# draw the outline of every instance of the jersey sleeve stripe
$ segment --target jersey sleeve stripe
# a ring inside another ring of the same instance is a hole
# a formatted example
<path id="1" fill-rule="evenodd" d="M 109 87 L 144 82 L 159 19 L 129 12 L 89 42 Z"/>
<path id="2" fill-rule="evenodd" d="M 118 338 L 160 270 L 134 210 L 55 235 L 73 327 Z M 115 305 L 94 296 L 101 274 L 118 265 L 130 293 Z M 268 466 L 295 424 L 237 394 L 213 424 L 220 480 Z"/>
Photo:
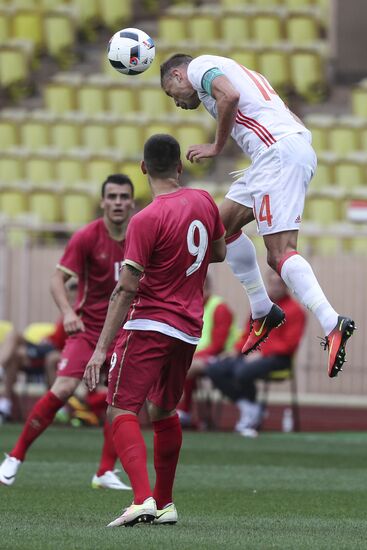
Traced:
<path id="1" fill-rule="evenodd" d="M 125 259 L 122 264 L 123 266 L 126 265 L 130 265 L 138 270 L 142 272 L 144 272 L 144 267 L 137 263 L 132 260 L 126 259 Z"/>
<path id="2" fill-rule="evenodd" d="M 56 267 L 58 269 L 71 276 L 71 277 L 75 277 L 78 278 L 78 274 L 64 266 L 60 264 L 57 264 Z"/>

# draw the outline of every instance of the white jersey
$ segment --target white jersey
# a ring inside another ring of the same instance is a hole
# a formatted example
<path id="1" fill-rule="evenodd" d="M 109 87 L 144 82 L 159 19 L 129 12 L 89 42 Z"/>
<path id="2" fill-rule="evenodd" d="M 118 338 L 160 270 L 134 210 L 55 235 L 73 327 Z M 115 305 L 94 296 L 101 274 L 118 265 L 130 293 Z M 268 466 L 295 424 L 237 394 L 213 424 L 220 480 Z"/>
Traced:
<path id="1" fill-rule="evenodd" d="M 216 68 L 228 78 L 240 95 L 236 120 L 232 130 L 231 135 L 245 154 L 254 160 L 258 154 L 286 136 L 298 133 L 307 133 L 309 141 L 311 141 L 311 134 L 303 124 L 299 123 L 285 104 L 273 89 L 265 77 L 255 71 L 250 70 L 231 59 L 219 56 L 203 55 L 194 59 L 188 66 L 188 78 L 206 109 L 213 117 L 217 118 L 216 100 L 208 94 L 203 87 L 202 82 L 204 75 L 210 70 Z"/>

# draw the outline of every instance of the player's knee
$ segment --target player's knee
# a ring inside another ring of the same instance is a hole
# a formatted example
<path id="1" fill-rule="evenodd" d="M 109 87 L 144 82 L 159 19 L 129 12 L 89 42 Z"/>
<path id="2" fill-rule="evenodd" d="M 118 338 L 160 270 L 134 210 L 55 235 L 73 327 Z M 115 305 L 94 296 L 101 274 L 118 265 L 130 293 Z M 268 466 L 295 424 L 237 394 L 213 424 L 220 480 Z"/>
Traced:
<path id="1" fill-rule="evenodd" d="M 61 401 L 66 401 L 73 395 L 76 388 L 80 381 L 72 378 L 62 377 L 57 378 L 52 387 L 51 390 Z"/>
<path id="2" fill-rule="evenodd" d="M 147 408 L 149 417 L 151 422 L 155 422 L 169 417 L 174 415 L 176 410 L 172 411 L 166 411 L 160 408 L 151 402 L 147 402 Z"/>

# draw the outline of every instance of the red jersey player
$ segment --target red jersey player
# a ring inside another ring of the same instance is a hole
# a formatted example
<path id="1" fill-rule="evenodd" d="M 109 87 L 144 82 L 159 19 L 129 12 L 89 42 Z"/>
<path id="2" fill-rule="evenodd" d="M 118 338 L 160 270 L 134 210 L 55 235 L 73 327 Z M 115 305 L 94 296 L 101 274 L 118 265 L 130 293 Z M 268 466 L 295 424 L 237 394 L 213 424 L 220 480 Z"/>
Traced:
<path id="1" fill-rule="evenodd" d="M 22 432 L 15 446 L 0 467 L 0 483 L 11 485 L 30 445 L 52 422 L 56 413 L 74 393 L 82 378 L 87 363 L 92 354 L 101 331 L 108 306 L 109 297 L 116 284 L 124 255 L 126 229 L 134 206 L 132 181 L 124 174 L 115 174 L 108 177 L 102 186 L 102 198 L 101 205 L 103 216 L 77 231 L 70 240 L 51 280 L 51 292 L 62 314 L 65 331 L 69 335 L 58 365 L 57 377 L 50 390 L 36 404 L 30 412 Z M 106 487 L 116 489 L 129 489 L 113 472 L 117 456 L 113 447 L 111 428 L 106 421 L 104 428 L 104 444 L 99 468 L 92 481 L 92 487 Z M 74 308 L 69 303 L 65 288 L 66 281 L 73 276 L 78 278 L 78 293 L 77 302 Z"/>
<path id="2" fill-rule="evenodd" d="M 108 526 L 131 525 L 140 522 L 177 523 L 177 512 L 172 500 L 172 490 L 182 439 L 181 427 L 175 408 L 181 396 L 187 371 L 201 334 L 203 320 L 203 288 L 209 261 L 223 261 L 225 254 L 224 228 L 220 220 L 218 209 L 206 191 L 181 188 L 178 182 L 182 168 L 179 143 L 172 136 L 159 134 L 149 138 L 144 147 L 143 173 L 147 173 L 154 198 L 151 204 L 132 218 L 127 233 L 124 265 L 117 285 L 111 297 L 106 320 L 95 351 L 88 365 L 84 376 L 89 390 L 94 389 L 98 381 L 100 367 L 104 363 L 110 344 L 122 323 L 126 319 L 111 361 L 108 389 L 108 415 L 112 423 L 114 445 L 122 464 L 129 477 L 134 493 L 134 503 Z M 154 461 L 156 476 L 154 491 L 150 488 L 146 463 L 146 447 L 140 431 L 137 415 L 146 399 L 154 430 Z"/>

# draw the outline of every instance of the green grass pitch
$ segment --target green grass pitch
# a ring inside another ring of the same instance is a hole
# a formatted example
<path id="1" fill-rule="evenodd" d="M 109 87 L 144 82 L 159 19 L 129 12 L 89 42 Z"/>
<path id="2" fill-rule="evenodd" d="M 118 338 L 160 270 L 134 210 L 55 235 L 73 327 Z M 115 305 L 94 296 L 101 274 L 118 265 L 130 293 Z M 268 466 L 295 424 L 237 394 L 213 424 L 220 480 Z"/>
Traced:
<path id="1" fill-rule="evenodd" d="M 75 429 L 52 427 L 35 443 L 12 488 L 0 486 L 0 550 L 126 550 L 277 549 L 282 550 L 314 549 L 367 549 L 367 433 L 315 434 L 263 434 L 256 440 L 248 440 L 231 433 L 186 433 L 177 475 L 175 501 L 180 517 L 177 526 L 144 526 L 129 528 L 106 529 L 106 524 L 117 516 L 122 508 L 131 503 L 131 493 L 126 491 L 91 490 L 90 483 L 98 459 L 102 436 L 100 431 L 92 429 Z M 20 430 L 20 426 L 0 426 L 0 451 L 9 450 Z M 152 455 L 152 433 L 146 430 L 145 435 L 149 450 L 150 470 L 153 480 Z"/>

